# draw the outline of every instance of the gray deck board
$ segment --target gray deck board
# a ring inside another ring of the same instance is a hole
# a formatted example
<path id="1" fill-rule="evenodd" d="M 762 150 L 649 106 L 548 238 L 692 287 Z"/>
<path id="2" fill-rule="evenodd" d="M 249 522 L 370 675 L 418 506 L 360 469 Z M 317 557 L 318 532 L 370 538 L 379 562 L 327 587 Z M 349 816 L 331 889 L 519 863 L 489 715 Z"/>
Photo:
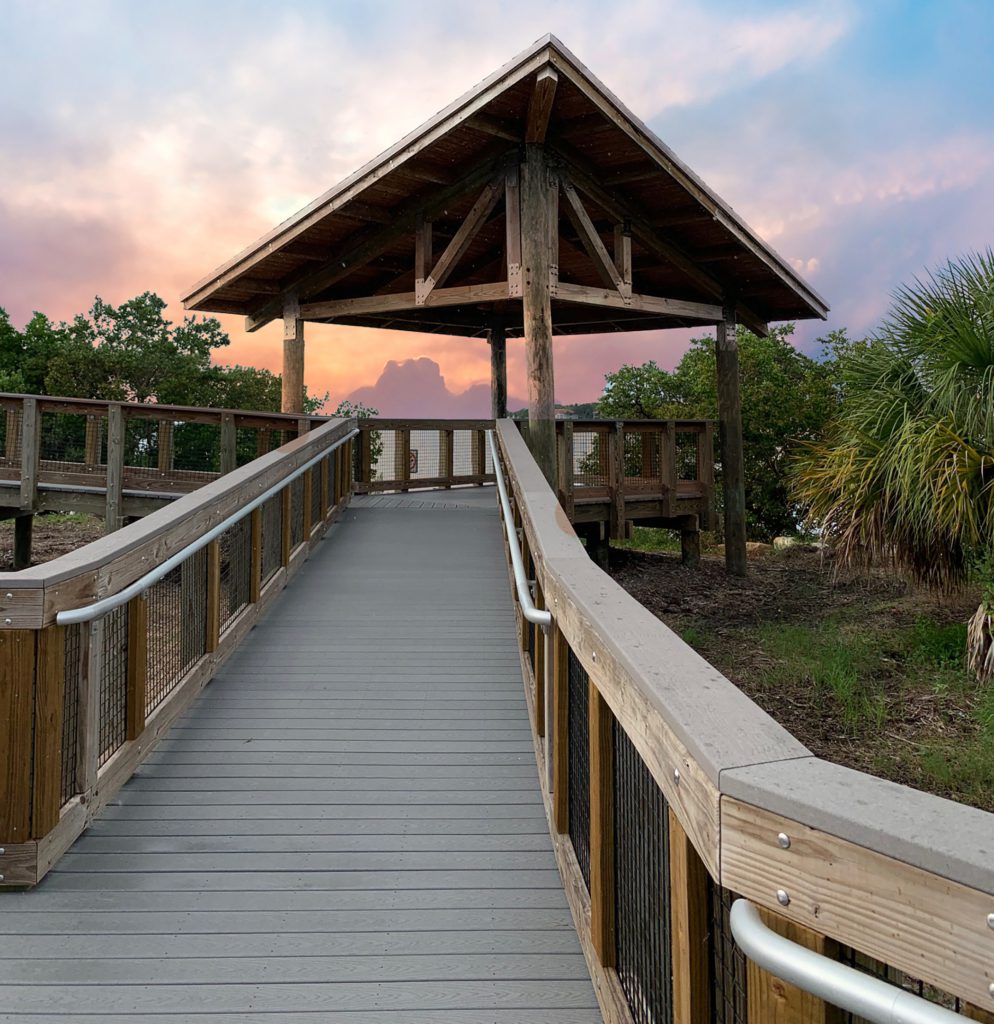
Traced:
<path id="1" fill-rule="evenodd" d="M 538 787 L 502 546 L 491 489 L 359 499 L 200 698 L 37 889 L 3 897 L 0 930 L 0 1021 L 199 1021 L 429 1024 L 593 1024 L 601 1019 L 558 876 Z"/>

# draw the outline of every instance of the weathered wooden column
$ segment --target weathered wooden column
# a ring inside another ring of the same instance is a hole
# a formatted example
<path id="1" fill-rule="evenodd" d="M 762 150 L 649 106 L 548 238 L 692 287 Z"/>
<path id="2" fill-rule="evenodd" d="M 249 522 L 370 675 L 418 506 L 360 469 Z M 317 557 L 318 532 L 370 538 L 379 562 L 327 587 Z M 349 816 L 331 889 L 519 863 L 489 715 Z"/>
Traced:
<path id="1" fill-rule="evenodd" d="M 15 517 L 14 526 L 13 569 L 18 571 L 29 567 L 31 563 L 34 515 L 30 513 L 22 513 Z"/>
<path id="2" fill-rule="evenodd" d="M 723 321 L 717 325 L 716 355 L 719 426 L 719 443 L 722 471 L 724 506 L 725 560 L 727 572 L 743 577 L 746 573 L 746 546 L 743 445 L 736 324 L 734 306 L 728 303 L 723 310 Z"/>
<path id="3" fill-rule="evenodd" d="M 304 334 L 303 323 L 299 315 L 299 300 L 296 294 L 292 292 L 285 297 L 283 311 L 283 354 L 281 411 L 285 413 L 299 413 L 303 411 L 304 377 Z"/>
<path id="4" fill-rule="evenodd" d="M 507 384 L 506 361 L 506 333 L 503 321 L 498 318 L 492 318 L 488 332 L 488 341 L 490 346 L 491 368 L 491 380 L 492 416 L 495 420 L 507 417 Z"/>
<path id="5" fill-rule="evenodd" d="M 528 442 L 532 453 L 553 488 L 556 482 L 554 385 L 550 280 L 551 248 L 551 202 L 553 197 L 543 146 L 532 144 L 525 147 L 526 156 L 521 168 L 521 209 L 522 293 L 529 408 Z"/>

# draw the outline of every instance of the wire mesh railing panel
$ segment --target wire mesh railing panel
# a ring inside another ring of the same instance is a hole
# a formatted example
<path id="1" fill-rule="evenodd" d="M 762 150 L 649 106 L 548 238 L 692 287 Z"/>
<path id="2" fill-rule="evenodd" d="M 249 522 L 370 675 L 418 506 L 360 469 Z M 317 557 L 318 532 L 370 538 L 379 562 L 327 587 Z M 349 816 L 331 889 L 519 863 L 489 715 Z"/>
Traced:
<path id="1" fill-rule="evenodd" d="M 321 496 L 322 480 L 320 467 L 324 463 L 319 463 L 310 473 L 310 520 L 312 530 L 321 520 Z"/>
<path id="2" fill-rule="evenodd" d="M 589 891 L 590 879 L 590 783 L 589 760 L 589 712 L 588 675 L 571 649 L 568 658 L 567 700 L 568 720 L 568 831 L 584 881 Z"/>
<path id="3" fill-rule="evenodd" d="M 615 720 L 613 727 L 614 765 L 614 848 L 616 920 L 616 967 L 619 979 L 635 1024 L 669 1024 L 672 1020 L 672 975 L 670 911 L 668 806 L 661 791 L 625 732 Z"/>
<path id="4" fill-rule="evenodd" d="M 710 968 L 711 1012 L 713 1024 L 748 1024 L 747 984 L 747 964 L 745 956 L 734 941 L 730 924 L 730 911 L 735 895 L 708 878 Z"/>
<path id="5" fill-rule="evenodd" d="M 99 725 L 100 747 L 98 757 L 98 766 L 104 764 L 123 744 L 126 737 L 127 715 L 128 605 L 122 605 L 107 614 L 102 621 L 102 649 L 100 683 L 100 712 Z"/>
<path id="6" fill-rule="evenodd" d="M 175 423 L 173 430 L 173 469 L 192 475 L 194 479 L 212 479 L 220 470 L 221 429 L 219 424 L 192 422 Z"/>
<path id="7" fill-rule="evenodd" d="M 378 430 L 374 432 L 379 436 L 379 444 L 373 444 L 371 439 L 371 479 L 377 481 L 390 481 L 398 479 L 397 465 L 399 457 L 399 449 L 400 443 L 399 432 L 394 430 Z M 356 445 L 353 458 L 359 459 L 358 453 L 360 446 Z"/>
<path id="8" fill-rule="evenodd" d="M 480 446 L 477 431 L 465 429 L 466 430 L 454 430 L 452 434 L 452 444 L 453 448 L 452 461 L 453 477 L 478 477 L 484 474 L 484 453 Z"/>
<path id="9" fill-rule="evenodd" d="M 236 432 L 236 466 L 241 467 L 259 456 L 259 438 L 260 430 L 253 427 L 237 427 Z"/>
<path id="10" fill-rule="evenodd" d="M 22 435 L 22 409 L 18 407 L 5 407 L 0 410 L 0 458 L 5 467 L 19 467 L 21 463 Z"/>
<path id="11" fill-rule="evenodd" d="M 249 603 L 251 584 L 251 517 L 245 516 L 222 534 L 219 540 L 220 548 L 220 629 L 223 633 L 242 609 Z"/>
<path id="12" fill-rule="evenodd" d="M 40 419 L 39 458 L 41 469 L 51 472 L 64 472 L 81 471 L 88 460 L 92 465 L 97 448 L 93 434 L 96 422 L 90 427 L 88 436 L 88 417 L 84 415 L 49 412 L 43 412 Z"/>
<path id="13" fill-rule="evenodd" d="M 536 650 L 536 631 L 538 627 L 532 623 L 527 623 L 527 651 L 530 665 L 534 676 L 536 658 L 535 654 Z M 531 581 L 535 579 L 535 571 L 533 559 L 529 553 L 527 559 L 526 576 L 531 586 Z"/>
<path id="14" fill-rule="evenodd" d="M 660 431 L 650 430 L 625 430 L 624 435 L 624 474 L 626 491 L 659 491 L 662 483 L 662 436 Z"/>
<path id="15" fill-rule="evenodd" d="M 78 787 L 77 771 L 79 728 L 79 711 L 80 689 L 83 672 L 83 624 L 65 627 L 64 642 L 64 694 L 61 762 L 61 803 L 64 804 L 76 794 Z"/>
<path id="16" fill-rule="evenodd" d="M 160 436 L 161 432 L 159 421 L 138 417 L 128 417 L 125 422 L 125 441 L 124 464 L 131 476 L 154 477 L 159 475 Z"/>
<path id="17" fill-rule="evenodd" d="M 281 494 L 277 493 L 263 504 L 262 525 L 262 583 L 268 581 L 280 567 L 282 556 L 282 522 L 283 514 Z"/>
<path id="18" fill-rule="evenodd" d="M 327 501 L 329 508 L 335 504 L 336 484 L 336 459 L 334 453 L 325 460 L 328 467 Z M 355 449 L 357 453 L 360 447 L 356 445 Z"/>
<path id="19" fill-rule="evenodd" d="M 303 474 L 291 482 L 290 486 L 291 500 L 291 549 L 295 549 L 304 539 L 304 483 Z"/>
<path id="20" fill-rule="evenodd" d="M 440 434 L 439 430 L 420 429 L 410 430 L 410 447 L 409 456 L 410 476 L 411 480 L 439 478 L 442 474 L 441 463 L 441 449 Z"/>
<path id="21" fill-rule="evenodd" d="M 146 690 L 146 716 L 158 707 L 206 650 L 207 572 L 207 550 L 203 549 L 188 558 L 151 587 L 148 592 L 147 678 Z"/>
<path id="22" fill-rule="evenodd" d="M 677 479 L 692 481 L 698 479 L 698 442 L 700 438 L 699 434 L 692 432 L 677 431 L 675 441 L 676 453 Z"/>
<path id="23" fill-rule="evenodd" d="M 609 467 L 608 463 L 609 445 L 608 433 L 579 429 L 578 424 L 574 424 L 573 444 L 574 488 L 607 488 L 609 484 Z"/>

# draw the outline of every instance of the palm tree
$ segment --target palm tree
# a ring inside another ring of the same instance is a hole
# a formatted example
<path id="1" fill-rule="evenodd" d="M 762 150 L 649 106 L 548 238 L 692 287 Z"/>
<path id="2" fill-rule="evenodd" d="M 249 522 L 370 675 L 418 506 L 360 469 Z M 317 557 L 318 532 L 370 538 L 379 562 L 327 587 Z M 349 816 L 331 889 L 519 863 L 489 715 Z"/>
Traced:
<path id="1" fill-rule="evenodd" d="M 893 304 L 877 334 L 842 358 L 841 408 L 825 442 L 806 445 L 798 461 L 795 483 L 798 498 L 810 507 L 811 517 L 836 544 L 840 563 L 856 567 L 885 562 L 910 572 L 916 580 L 936 590 L 948 590 L 978 575 L 991 585 L 994 562 L 994 252 L 989 250 L 950 263 L 895 293 Z M 989 586 L 969 628 L 968 654 L 971 665 L 982 678 L 994 676 L 993 634 L 994 594 Z"/>

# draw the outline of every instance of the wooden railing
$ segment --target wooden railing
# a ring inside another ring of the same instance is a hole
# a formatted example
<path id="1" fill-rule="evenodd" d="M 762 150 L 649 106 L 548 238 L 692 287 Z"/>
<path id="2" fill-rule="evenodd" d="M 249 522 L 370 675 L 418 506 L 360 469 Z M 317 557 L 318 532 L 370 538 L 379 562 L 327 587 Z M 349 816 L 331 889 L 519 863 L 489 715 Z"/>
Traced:
<path id="1" fill-rule="evenodd" d="M 182 497 L 135 523 L 63 557 L 33 569 L 0 576 L 0 885 L 19 886 L 36 884 L 126 780 L 251 629 L 261 613 L 303 563 L 314 544 L 350 500 L 352 482 L 354 420 L 331 420 Z M 84 623 L 59 625 L 58 617 L 127 592 L 137 590 L 126 602 Z M 171 559 L 178 561 L 161 579 L 145 582 Z M 252 429 L 276 430 L 267 419 Z M 207 535 L 231 521 L 213 540 Z"/>
<path id="2" fill-rule="evenodd" d="M 306 432 L 326 418 L 263 412 L 100 401 L 44 396 L 0 394 L 0 506 L 28 511 L 75 510 L 104 514 L 108 531 L 118 528 L 126 518 L 147 514 L 177 496 L 189 492 Z"/>
<path id="3" fill-rule="evenodd" d="M 994 815 L 821 761 L 591 562 L 513 423 L 497 424 L 501 461 L 538 605 L 552 612 L 548 634 L 519 616 L 521 648 L 540 776 L 564 886 L 606 1021 L 645 1024 L 755 1024 L 777 1020 L 823 1024 L 840 1019 L 832 1008 L 747 962 L 730 937 L 729 908 L 736 895 L 762 907 L 763 919 L 798 943 L 886 978 L 977 1020 L 994 1021 Z"/>
<path id="4" fill-rule="evenodd" d="M 355 471 L 357 493 L 434 488 L 490 483 L 494 480 L 491 459 L 486 443 L 486 430 L 493 427 L 493 420 L 413 420 L 361 419 Z"/>

